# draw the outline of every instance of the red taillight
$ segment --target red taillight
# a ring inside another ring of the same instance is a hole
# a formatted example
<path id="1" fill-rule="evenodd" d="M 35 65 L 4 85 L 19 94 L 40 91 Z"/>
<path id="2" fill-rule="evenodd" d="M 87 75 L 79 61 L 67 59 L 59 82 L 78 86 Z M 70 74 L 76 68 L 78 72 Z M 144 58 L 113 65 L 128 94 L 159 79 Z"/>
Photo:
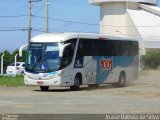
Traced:
<path id="1" fill-rule="evenodd" d="M 16 67 L 16 70 L 19 70 L 19 67 Z"/>

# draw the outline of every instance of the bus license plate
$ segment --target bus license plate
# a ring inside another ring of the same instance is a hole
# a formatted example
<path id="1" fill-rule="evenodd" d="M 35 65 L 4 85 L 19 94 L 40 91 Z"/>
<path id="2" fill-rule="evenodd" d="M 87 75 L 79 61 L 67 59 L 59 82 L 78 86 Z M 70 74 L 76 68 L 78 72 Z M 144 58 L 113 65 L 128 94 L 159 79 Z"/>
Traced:
<path id="1" fill-rule="evenodd" d="M 38 86 L 39 85 L 43 85 L 43 81 L 37 81 Z"/>

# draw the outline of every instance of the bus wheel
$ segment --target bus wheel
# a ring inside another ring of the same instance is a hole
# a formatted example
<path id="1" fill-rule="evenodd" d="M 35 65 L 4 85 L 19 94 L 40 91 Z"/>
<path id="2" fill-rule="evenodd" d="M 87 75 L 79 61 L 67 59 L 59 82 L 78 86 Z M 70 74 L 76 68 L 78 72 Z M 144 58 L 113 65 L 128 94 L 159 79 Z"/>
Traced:
<path id="1" fill-rule="evenodd" d="M 88 87 L 92 89 L 100 87 L 99 86 L 99 84 L 89 84 Z"/>
<path id="2" fill-rule="evenodd" d="M 118 87 L 119 86 L 120 87 L 124 87 L 126 84 L 126 77 L 124 72 L 122 72 L 119 77 Z"/>
<path id="3" fill-rule="evenodd" d="M 50 86 L 40 86 L 41 91 L 48 91 L 49 87 Z"/>
<path id="4" fill-rule="evenodd" d="M 71 88 L 70 89 L 74 91 L 79 90 L 80 85 L 81 81 L 80 83 L 81 79 L 81 77 L 80 76 L 76 76 L 74 80 L 74 85 L 69 87 Z"/>
<path id="5" fill-rule="evenodd" d="M 24 75 L 24 71 L 22 71 L 21 74 Z"/>

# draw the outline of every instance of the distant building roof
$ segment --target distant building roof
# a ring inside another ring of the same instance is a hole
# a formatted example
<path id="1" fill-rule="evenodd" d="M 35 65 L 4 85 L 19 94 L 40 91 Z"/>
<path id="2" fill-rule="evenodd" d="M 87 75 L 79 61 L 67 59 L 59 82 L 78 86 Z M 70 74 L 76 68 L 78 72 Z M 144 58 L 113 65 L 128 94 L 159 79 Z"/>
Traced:
<path id="1" fill-rule="evenodd" d="M 148 6 L 147 6 L 146 10 L 144 9 L 133 10 L 129 9 L 127 11 L 135 25 L 144 42 L 144 47 L 147 48 L 160 48 L 160 17 L 158 13 L 158 10 L 160 14 L 160 9 L 156 7 Z"/>
<path id="2" fill-rule="evenodd" d="M 112 2 L 138 2 L 150 4 L 156 4 L 158 0 L 89 0 L 89 4 L 90 3 L 94 5 L 100 5 L 101 3 Z"/>

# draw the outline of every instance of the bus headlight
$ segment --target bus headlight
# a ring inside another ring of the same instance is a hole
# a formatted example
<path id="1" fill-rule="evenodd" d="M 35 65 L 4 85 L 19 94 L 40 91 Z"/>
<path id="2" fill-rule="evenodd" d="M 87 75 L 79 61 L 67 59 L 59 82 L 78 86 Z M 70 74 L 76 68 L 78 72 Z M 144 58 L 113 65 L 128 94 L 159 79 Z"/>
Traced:
<path id="1" fill-rule="evenodd" d="M 61 77 L 62 76 L 62 72 L 61 72 L 59 73 L 58 73 L 54 75 L 50 76 L 50 78 L 54 78 Z"/>
<path id="2" fill-rule="evenodd" d="M 54 76 L 57 77 L 61 77 L 62 76 L 62 72 L 60 73 L 58 73 Z"/>

